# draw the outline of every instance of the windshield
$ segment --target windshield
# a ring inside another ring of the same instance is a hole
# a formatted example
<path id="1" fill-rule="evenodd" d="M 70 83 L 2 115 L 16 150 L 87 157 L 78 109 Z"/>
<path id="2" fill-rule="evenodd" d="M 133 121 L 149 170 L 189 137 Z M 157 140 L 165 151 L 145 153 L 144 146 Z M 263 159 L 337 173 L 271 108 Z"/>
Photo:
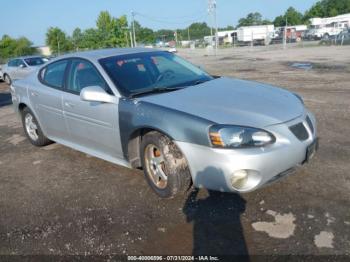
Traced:
<path id="1" fill-rule="evenodd" d="M 99 61 L 102 66 L 123 95 L 126 96 L 130 96 L 133 94 L 143 92 L 147 92 L 161 88 L 185 87 L 214 79 L 212 77 L 202 70 L 188 62 L 168 52 L 148 52 L 146 53 L 142 53 L 118 56 L 106 58 Z"/>
<path id="2" fill-rule="evenodd" d="M 27 65 L 32 66 L 36 66 L 44 64 L 46 62 L 42 59 L 44 58 L 38 57 L 34 57 L 32 58 L 28 58 L 24 59 L 27 64 Z"/>

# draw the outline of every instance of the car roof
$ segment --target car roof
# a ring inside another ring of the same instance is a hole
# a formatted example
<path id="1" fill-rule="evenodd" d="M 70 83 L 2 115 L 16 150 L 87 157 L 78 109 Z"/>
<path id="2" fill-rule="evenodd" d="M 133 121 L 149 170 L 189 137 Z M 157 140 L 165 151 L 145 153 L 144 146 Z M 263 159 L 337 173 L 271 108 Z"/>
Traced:
<path id="1" fill-rule="evenodd" d="M 68 54 L 57 57 L 55 60 L 59 60 L 65 58 L 77 57 L 86 59 L 96 61 L 103 58 L 121 55 L 135 54 L 140 53 L 153 52 L 162 51 L 157 49 L 143 48 L 111 48 L 109 49 L 102 49 L 89 51 L 85 51 L 73 53 Z"/>
<path id="2" fill-rule="evenodd" d="M 37 58 L 39 57 L 42 58 L 42 56 L 40 55 L 34 55 L 30 56 L 26 56 L 16 57 L 9 60 L 12 61 L 10 60 L 22 59 Z"/>

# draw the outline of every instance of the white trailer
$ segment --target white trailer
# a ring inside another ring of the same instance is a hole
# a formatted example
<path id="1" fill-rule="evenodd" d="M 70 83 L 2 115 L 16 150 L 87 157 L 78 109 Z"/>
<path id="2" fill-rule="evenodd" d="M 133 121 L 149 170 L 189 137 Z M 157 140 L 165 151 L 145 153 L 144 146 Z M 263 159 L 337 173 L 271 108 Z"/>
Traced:
<path id="1" fill-rule="evenodd" d="M 337 35 L 345 29 L 350 28 L 350 12 L 349 14 L 345 14 L 333 17 L 323 18 L 314 18 L 310 19 L 310 29 L 307 33 L 306 36 L 309 38 L 315 38 L 319 39 L 323 38 L 327 38 L 331 36 Z"/>
<path id="2" fill-rule="evenodd" d="M 269 44 L 272 38 L 274 38 L 275 30 L 274 25 L 261 25 L 257 26 L 249 26 L 239 27 L 237 30 L 237 39 L 239 43 L 244 43 L 246 44 L 254 42 L 259 42 L 265 44 Z"/>

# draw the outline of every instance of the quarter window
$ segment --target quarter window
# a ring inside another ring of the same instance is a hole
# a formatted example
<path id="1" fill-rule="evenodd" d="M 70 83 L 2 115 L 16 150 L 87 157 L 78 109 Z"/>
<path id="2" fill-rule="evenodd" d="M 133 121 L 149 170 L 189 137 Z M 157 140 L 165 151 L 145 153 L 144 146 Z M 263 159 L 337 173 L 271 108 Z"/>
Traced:
<path id="1" fill-rule="evenodd" d="M 68 82 L 67 90 L 73 93 L 80 94 L 80 92 L 83 88 L 91 86 L 98 86 L 102 88 L 107 92 L 111 94 L 111 92 L 109 88 L 104 80 L 92 63 L 82 59 L 73 59 L 71 64 Z"/>
<path id="2" fill-rule="evenodd" d="M 65 72 L 68 62 L 67 60 L 63 60 L 50 64 L 41 71 L 41 78 L 44 83 L 48 85 L 53 87 L 62 89 L 64 84 L 64 78 Z"/>

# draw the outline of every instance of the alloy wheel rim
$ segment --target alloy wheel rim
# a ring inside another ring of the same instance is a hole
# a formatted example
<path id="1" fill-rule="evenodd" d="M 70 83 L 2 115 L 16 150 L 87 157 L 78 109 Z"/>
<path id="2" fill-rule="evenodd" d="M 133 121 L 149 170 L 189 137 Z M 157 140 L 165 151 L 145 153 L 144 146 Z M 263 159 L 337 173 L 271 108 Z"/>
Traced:
<path id="1" fill-rule="evenodd" d="M 145 161 L 147 172 L 148 173 L 151 180 L 156 187 L 160 189 L 164 189 L 167 185 L 167 182 L 168 178 L 164 171 L 165 169 L 165 162 L 164 157 L 161 151 L 158 147 L 152 144 L 149 144 L 145 149 Z"/>
<path id="2" fill-rule="evenodd" d="M 39 136 L 38 135 L 38 128 L 36 124 L 34 122 L 33 116 L 31 114 L 27 114 L 25 117 L 25 124 L 26 130 L 30 138 L 35 141 L 38 140 Z"/>

